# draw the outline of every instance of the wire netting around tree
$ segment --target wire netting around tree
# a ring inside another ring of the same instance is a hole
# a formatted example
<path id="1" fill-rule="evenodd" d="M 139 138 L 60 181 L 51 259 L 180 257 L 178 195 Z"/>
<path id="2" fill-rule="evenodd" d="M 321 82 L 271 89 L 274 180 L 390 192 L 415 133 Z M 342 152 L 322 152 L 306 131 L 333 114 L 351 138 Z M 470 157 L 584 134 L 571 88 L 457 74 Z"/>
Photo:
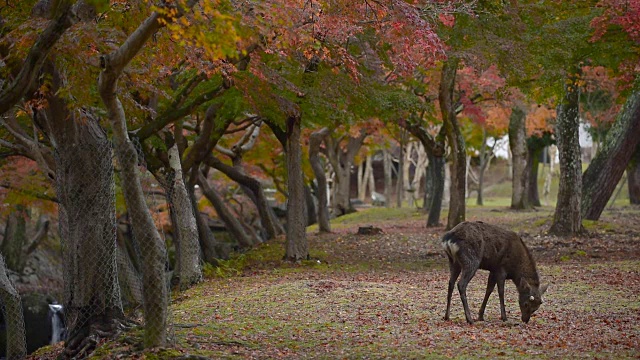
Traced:
<path id="1" fill-rule="evenodd" d="M 10 279 L 8 278 L 6 265 L 2 256 L 0 256 L 0 305 L 2 313 L 4 326 L 4 332 L 6 335 L 4 346 L 4 354 L 0 354 L 0 356 L 4 355 L 6 359 L 11 360 L 23 359 L 26 355 L 26 347 L 25 328 L 21 300 L 19 295 Z"/>
<path id="2" fill-rule="evenodd" d="M 149 239 L 135 237 L 124 197 L 115 185 L 127 180 L 121 178 L 121 172 L 110 141 L 97 141 L 93 140 L 61 147 L 56 151 L 57 173 L 56 181 L 58 197 L 60 201 L 59 213 L 61 238 L 63 248 L 65 288 L 64 293 L 65 315 L 70 338 L 95 329 L 104 330 L 103 319 L 115 318 L 127 321 L 132 320 L 142 325 L 154 316 L 165 316 L 155 312 L 143 313 L 143 273 L 145 268 L 142 255 L 148 250 Z M 139 151 L 137 161 L 140 181 L 147 201 L 147 211 L 151 211 L 157 225 L 162 223 L 159 219 L 161 209 L 166 208 L 165 198 L 157 193 L 160 187 L 147 170 Z M 161 258 L 151 260 L 167 274 L 168 262 L 166 251 L 162 251 Z M 168 291 L 163 294 L 150 294 L 157 297 L 167 297 Z M 160 228 L 160 234 L 163 240 L 165 235 Z M 169 320 L 161 325 L 167 327 Z M 167 298 L 162 305 L 167 307 Z"/>

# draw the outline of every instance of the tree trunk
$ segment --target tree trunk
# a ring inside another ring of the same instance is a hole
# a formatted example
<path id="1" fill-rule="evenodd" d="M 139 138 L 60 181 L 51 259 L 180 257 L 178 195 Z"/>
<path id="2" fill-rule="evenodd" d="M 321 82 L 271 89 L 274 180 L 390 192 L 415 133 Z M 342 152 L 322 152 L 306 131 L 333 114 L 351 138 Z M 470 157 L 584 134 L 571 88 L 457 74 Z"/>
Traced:
<path id="1" fill-rule="evenodd" d="M 286 239 L 286 247 L 285 260 L 295 262 L 309 258 L 309 248 L 308 241 L 306 237 L 306 218 L 304 190 L 304 182 L 302 168 L 302 150 L 300 142 L 301 132 L 301 120 L 299 115 L 291 115 L 287 118 L 286 125 L 286 131 L 287 139 L 286 143 L 287 183 L 288 189 Z"/>
<path id="2" fill-rule="evenodd" d="M 14 210 L 9 213 L 5 229 L 3 241 L 0 248 L 2 255 L 5 259 L 6 267 L 14 272 L 21 273 L 24 267 L 24 253 L 23 249 L 26 244 L 26 223 L 27 213 L 23 206 L 17 205 Z"/>
<path id="3" fill-rule="evenodd" d="M 307 226 L 313 225 L 317 222 L 316 201 L 312 192 L 312 188 L 308 185 L 304 186 L 305 199 L 307 219 Z"/>
<path id="4" fill-rule="evenodd" d="M 432 206 L 435 183 L 435 173 L 433 167 L 434 156 L 429 153 L 427 165 L 425 171 L 425 182 L 423 198 L 423 212 L 427 214 L 430 212 Z"/>
<path id="5" fill-rule="evenodd" d="M 25 326 L 20 296 L 13 286 L 6 273 L 6 267 L 2 256 L 0 256 L 0 301 L 2 304 L 2 313 L 4 320 L 4 325 L 6 328 L 6 353 L 5 358 L 9 360 L 20 360 L 25 358 L 27 354 L 25 332 Z"/>
<path id="6" fill-rule="evenodd" d="M 411 187 L 415 192 L 413 196 L 416 201 L 420 196 L 420 185 L 422 184 L 422 180 L 425 175 L 425 171 L 427 166 L 428 160 L 428 156 L 424 146 L 419 141 L 414 147 L 416 150 L 418 158 L 415 164 L 415 171 L 414 176 L 411 182 Z"/>
<path id="7" fill-rule="evenodd" d="M 193 208 L 183 179 L 181 162 L 177 144 L 175 144 L 168 150 L 169 164 L 171 169 L 170 182 L 167 186 L 169 190 L 167 194 L 170 210 L 173 214 L 172 219 L 176 219 L 173 225 L 174 229 L 174 244 L 176 248 L 177 257 L 176 262 L 177 275 L 179 278 L 180 290 L 185 290 L 192 285 L 202 281 L 202 274 L 200 254 L 199 237 L 196 220 L 193 212 Z"/>
<path id="8" fill-rule="evenodd" d="M 334 214 L 337 216 L 345 215 L 350 213 L 355 212 L 350 200 L 350 187 L 351 173 L 350 171 L 351 163 L 347 162 L 348 163 L 342 163 L 338 166 L 339 170 L 335 171 L 336 175 L 335 177 L 336 181 L 336 193 L 335 200 L 333 205 L 334 209 Z"/>
<path id="9" fill-rule="evenodd" d="M 635 152 L 627 170 L 628 191 L 629 193 L 630 203 L 634 205 L 640 205 L 640 145 L 636 147 Z"/>
<path id="10" fill-rule="evenodd" d="M 66 344 L 66 352 L 68 356 L 86 356 L 88 352 L 95 346 L 94 332 L 115 334 L 118 329 L 114 321 L 123 316 L 117 275 L 115 199 L 111 144 L 95 120 L 89 119 L 83 124 L 78 124 L 75 130 L 68 129 L 65 133 L 65 137 L 58 137 L 56 151 L 56 175 L 57 195 L 60 202 L 60 233 L 63 240 L 65 287 L 65 311 L 69 335 Z M 65 122 L 78 122 L 78 120 L 61 115 Z M 76 135 L 75 142 L 71 138 Z"/>
<path id="11" fill-rule="evenodd" d="M 412 157 L 414 142 L 406 142 L 405 149 L 403 159 L 402 174 L 403 182 L 402 190 L 403 188 L 403 198 L 407 199 L 408 203 L 408 207 L 413 207 L 414 194 L 413 193 L 411 184 L 412 184 L 410 176 L 410 169 Z"/>
<path id="12" fill-rule="evenodd" d="M 444 156 L 437 156 L 429 155 L 429 164 L 427 170 L 427 177 L 432 184 L 431 189 L 425 189 L 425 192 L 429 192 L 429 210 L 427 222 L 427 227 L 435 227 L 440 225 L 440 217 L 444 192 L 445 176 L 445 170 L 446 160 Z"/>
<path id="13" fill-rule="evenodd" d="M 317 211 L 318 217 L 318 230 L 322 233 L 331 231 L 329 217 L 329 208 L 327 202 L 327 182 L 325 172 L 325 170 L 320 161 L 320 146 L 323 140 L 330 131 L 326 127 L 311 134 L 309 141 L 309 160 L 315 177 L 317 182 L 317 193 L 318 207 Z"/>
<path id="14" fill-rule="evenodd" d="M 383 149 L 383 157 L 384 179 L 384 195 L 386 200 L 385 203 L 385 207 L 390 208 L 392 203 L 390 203 L 392 188 L 392 164 L 391 155 L 387 149 Z"/>
<path id="15" fill-rule="evenodd" d="M 548 152 L 549 164 L 548 170 L 545 174 L 545 179 L 543 189 L 543 193 L 545 200 L 545 205 L 549 205 L 549 200 L 548 198 L 551 191 L 551 185 L 554 173 L 555 173 L 555 162 L 556 164 L 555 158 L 557 151 L 557 145 L 551 145 L 547 147 Z"/>
<path id="16" fill-rule="evenodd" d="M 509 180 L 513 180 L 513 158 L 512 153 L 510 147 L 506 150 L 508 150 L 507 155 L 507 160 L 508 164 L 507 171 L 507 179 Z"/>
<path id="17" fill-rule="evenodd" d="M 481 166 L 479 170 L 478 179 L 478 189 L 476 203 L 479 207 L 484 205 L 483 200 L 484 177 L 485 169 Z"/>
<path id="18" fill-rule="evenodd" d="M 41 214 L 36 224 L 36 233 L 31 240 L 28 247 L 26 251 L 26 255 L 28 256 L 32 253 L 37 249 L 39 245 L 47 239 L 51 221 L 48 215 Z"/>
<path id="19" fill-rule="evenodd" d="M 376 192 L 375 185 L 375 181 L 373 177 L 373 169 L 372 162 L 373 156 L 370 155 L 372 154 L 368 154 L 364 162 L 363 161 L 364 169 L 362 176 L 362 193 L 357 196 L 363 201 L 363 202 L 367 200 L 367 190 L 369 190 L 368 194 L 372 194 L 375 190 Z"/>
<path id="20" fill-rule="evenodd" d="M 262 184 L 257 179 L 244 173 L 237 168 L 226 164 L 214 156 L 209 156 L 205 161 L 207 165 L 220 171 L 232 180 L 243 186 L 253 194 L 253 201 L 256 206 L 262 225 L 266 232 L 266 239 L 272 239 L 284 233 L 284 228 L 275 215 L 268 202 Z"/>
<path id="21" fill-rule="evenodd" d="M 229 254 L 221 246 L 216 239 L 213 233 L 208 226 L 203 214 L 199 211 L 194 191 L 190 191 L 191 201 L 193 205 L 193 210 L 195 214 L 196 221 L 198 228 L 200 247 L 202 251 L 202 256 L 204 261 L 210 264 L 216 264 L 218 259 L 223 259 L 227 258 Z"/>
<path id="22" fill-rule="evenodd" d="M 532 206 L 541 206 L 538 187 L 539 160 L 542 153 L 543 147 L 538 147 L 528 146 L 527 165 L 527 170 L 526 172 L 529 176 L 528 184 L 527 189 L 527 202 Z"/>
<path id="23" fill-rule="evenodd" d="M 349 137 L 344 151 L 340 145 L 340 139 L 335 139 L 329 134 L 324 137 L 325 145 L 324 152 L 331 164 L 335 174 L 336 185 L 334 183 L 335 191 L 335 195 L 333 205 L 334 213 L 338 216 L 350 213 L 355 212 L 350 200 L 351 180 L 351 167 L 357 153 L 361 147 L 367 134 L 363 129 L 357 137 Z"/>
<path id="24" fill-rule="evenodd" d="M 509 124 L 509 141 L 512 158 L 512 188 L 511 209 L 521 210 L 530 208 L 527 193 L 527 188 L 529 177 L 527 173 L 527 157 L 525 112 L 519 108 L 515 107 L 512 111 Z"/>
<path id="25" fill-rule="evenodd" d="M 117 231 L 117 243 L 116 254 L 117 258 L 118 280 L 122 298 L 128 308 L 137 308 L 143 304 L 142 281 L 140 274 L 133 261 L 130 253 L 127 247 L 125 236 L 118 228 Z"/>
<path id="26" fill-rule="evenodd" d="M 427 227 L 432 227 L 439 226 L 439 221 L 444 193 L 445 181 L 445 170 L 446 158 L 445 160 L 444 128 L 441 128 L 440 132 L 435 138 L 431 136 L 425 127 L 406 121 L 406 128 L 421 142 L 428 158 L 425 174 L 424 209 L 429 212 L 427 223 Z"/>
<path id="27" fill-rule="evenodd" d="M 122 169 L 121 174 L 121 180 L 126 206 L 129 211 L 134 235 L 141 245 L 141 254 L 143 258 L 143 273 L 145 327 L 144 344 L 145 348 L 160 346 L 166 342 L 167 311 L 168 294 L 164 271 L 167 256 L 164 242 L 157 230 L 145 201 L 145 197 L 140 182 L 137 152 L 128 135 L 124 109 L 117 95 L 117 81 L 124 68 L 138 52 L 148 38 L 162 26 L 158 21 L 161 16 L 157 13 L 153 13 L 130 36 L 119 49 L 107 55 L 101 56 L 101 70 L 98 87 L 100 95 L 106 107 L 109 121 L 113 131 L 113 137 L 118 161 Z"/>
<path id="28" fill-rule="evenodd" d="M 486 171 L 489 167 L 491 161 L 495 155 L 494 151 L 497 141 L 498 140 L 494 140 L 494 145 L 488 148 L 487 142 L 487 138 L 486 129 L 487 128 L 483 127 L 483 140 L 480 153 L 480 164 L 478 178 L 478 184 L 477 205 L 482 206 L 483 204 L 484 177 Z"/>
<path id="29" fill-rule="evenodd" d="M 363 202 L 366 198 L 366 174 L 365 172 L 366 160 L 360 162 L 357 167 L 357 197 L 359 201 Z"/>
<path id="30" fill-rule="evenodd" d="M 398 166 L 396 186 L 396 207 L 401 209 L 404 196 L 404 192 L 403 188 L 404 184 L 404 160 L 405 152 L 404 145 L 405 147 L 404 137 L 402 133 L 401 138 L 399 145 L 400 152 L 398 160 Z M 401 133 L 404 132 L 401 129 Z"/>
<path id="31" fill-rule="evenodd" d="M 444 64 L 441 75 L 441 81 L 439 91 L 439 102 L 443 118 L 443 125 L 451 151 L 452 158 L 451 181 L 450 197 L 447 230 L 452 228 L 459 223 L 465 220 L 466 157 L 465 141 L 456 116 L 454 94 L 457 69 L 460 60 L 454 57 L 450 57 Z"/>
<path id="32" fill-rule="evenodd" d="M 601 148 L 585 172 L 582 179 L 583 189 L 581 202 L 582 216 L 590 220 L 598 220 L 608 201 L 620 180 L 640 142 L 640 91 L 635 91 L 628 99 L 618 115 L 614 124 L 608 132 Z"/>
<path id="33" fill-rule="evenodd" d="M 97 120 L 89 114 L 77 119 L 78 112 L 70 111 L 69 105 L 55 95 L 60 88 L 62 80 L 52 63 L 48 63 L 45 70 L 50 78 L 52 87 L 47 98 L 47 107 L 34 112 L 34 121 L 50 141 L 55 150 L 55 172 L 54 176 L 59 215 L 58 230 L 60 234 L 63 250 L 64 301 L 68 334 L 65 355 L 69 357 L 83 357 L 92 351 L 98 340 L 118 333 L 123 315 L 116 264 L 116 239 L 115 194 L 112 146 Z"/>
<path id="34" fill-rule="evenodd" d="M 580 205 L 582 189 L 582 169 L 579 139 L 579 99 L 578 78 L 571 76 L 565 89 L 565 96 L 562 103 L 558 106 L 556 128 L 555 132 L 559 154 L 560 170 L 560 176 L 558 198 L 553 221 L 550 229 L 550 233 L 563 236 L 577 234 L 583 231 Z"/>
<path id="35" fill-rule="evenodd" d="M 245 231 L 242 225 L 235 215 L 230 212 L 221 196 L 211 187 L 209 185 L 204 175 L 199 174 L 198 183 L 201 188 L 204 195 L 212 204 L 221 220 L 225 223 L 227 230 L 230 234 L 238 243 L 241 248 L 249 248 L 253 246 L 254 242 L 250 236 Z"/>
<path id="36" fill-rule="evenodd" d="M 373 169 L 373 156 L 368 154 L 367 158 L 367 162 L 365 170 L 365 175 L 366 173 L 365 179 L 368 183 L 368 187 L 370 196 L 371 198 L 372 194 L 376 191 L 375 179 Z"/>

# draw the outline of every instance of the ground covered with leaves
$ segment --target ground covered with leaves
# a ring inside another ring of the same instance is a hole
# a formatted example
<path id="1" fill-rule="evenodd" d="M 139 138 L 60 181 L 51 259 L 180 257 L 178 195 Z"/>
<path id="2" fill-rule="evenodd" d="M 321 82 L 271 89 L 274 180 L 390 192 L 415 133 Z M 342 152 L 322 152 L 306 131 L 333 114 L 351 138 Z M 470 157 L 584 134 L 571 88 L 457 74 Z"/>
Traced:
<path id="1" fill-rule="evenodd" d="M 515 287 L 511 282 L 506 287 L 507 322 L 500 321 L 497 293 L 490 298 L 484 321 L 469 325 L 465 322 L 461 303 L 456 289 L 452 304 L 452 321 L 443 321 L 448 277 L 447 262 L 440 249 L 439 240 L 445 227 L 426 229 L 424 215 L 413 209 L 369 209 L 335 220 L 332 233 L 318 235 L 312 227 L 309 232 L 313 260 L 294 265 L 281 262 L 283 247 L 281 242 L 274 241 L 226 262 L 219 268 L 208 272 L 212 276 L 202 284 L 176 296 L 172 305 L 175 347 L 171 349 L 140 352 L 135 343 L 115 342 L 105 343 L 98 353 L 104 358 L 169 358 L 190 355 L 211 358 L 253 359 L 276 358 L 499 358 L 639 358 L 640 352 L 640 209 L 628 207 L 606 212 L 600 222 L 585 223 L 587 233 L 581 237 L 559 238 L 545 234 L 551 222 L 552 208 L 517 213 L 504 209 L 470 208 L 467 218 L 498 224 L 520 233 L 536 258 L 543 282 L 551 283 L 543 305 L 528 324 L 521 323 Z M 484 294 L 487 272 L 479 271 L 467 290 L 472 311 L 477 313 Z M 375 235 L 357 235 L 358 227 L 366 225 L 378 226 L 383 232 Z"/>

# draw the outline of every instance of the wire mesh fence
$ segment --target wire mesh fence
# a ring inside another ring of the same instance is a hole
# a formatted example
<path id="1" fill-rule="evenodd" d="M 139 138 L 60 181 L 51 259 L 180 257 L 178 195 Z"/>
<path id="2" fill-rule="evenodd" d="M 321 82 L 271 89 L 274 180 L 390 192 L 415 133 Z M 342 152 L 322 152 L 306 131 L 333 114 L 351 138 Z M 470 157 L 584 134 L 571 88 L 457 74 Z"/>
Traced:
<path id="1" fill-rule="evenodd" d="M 106 139 L 92 139 L 81 137 L 78 143 L 59 146 L 55 154 L 57 167 L 56 182 L 57 195 L 60 202 L 59 211 L 59 229 L 63 250 L 64 302 L 69 338 L 84 341 L 86 332 L 110 319 L 111 314 L 123 313 L 117 274 L 116 255 L 115 189 L 111 145 Z"/>
<path id="2" fill-rule="evenodd" d="M 94 139 L 60 147 L 56 152 L 57 173 L 56 181 L 58 197 L 60 201 L 59 213 L 60 229 L 64 261 L 64 298 L 66 322 L 68 330 L 67 346 L 81 350 L 73 356 L 83 356 L 82 351 L 89 351 L 97 342 L 99 337 L 111 335 L 131 320 L 145 327 L 145 334 L 150 332 L 171 335 L 167 313 L 170 266 L 166 251 L 163 227 L 166 223 L 167 206 L 162 187 L 148 171 L 140 151 L 134 152 L 135 159 L 123 159 L 137 162 L 138 178 L 143 189 L 146 206 L 128 208 L 123 192 L 119 191 L 125 181 L 133 181 L 124 175 L 123 167 L 114 155 L 111 143 L 105 139 Z M 153 224 L 159 229 L 155 233 L 136 230 L 136 219 L 153 215 Z M 151 273 L 164 274 L 151 279 L 144 277 Z M 162 243 L 158 244 L 158 233 Z"/>
<path id="3" fill-rule="evenodd" d="M 21 301 L 18 293 L 7 275 L 7 270 L 4 259 L 0 255 L 0 303 L 5 326 L 4 331 L 6 335 L 6 340 L 4 350 L 6 359 L 11 360 L 17 360 L 26 357 L 26 347 L 25 328 Z"/>
<path id="4" fill-rule="evenodd" d="M 170 288 L 172 284 L 185 288 L 202 279 L 202 257 L 194 204 L 185 186 L 178 160 L 177 167 L 164 168 L 153 175 L 148 169 L 139 143 L 132 143 L 137 151 L 117 152 L 103 131 L 91 126 L 81 127 L 75 140 L 59 144 L 54 154 L 56 163 L 56 195 L 59 202 L 58 224 L 62 253 L 63 298 L 67 357 L 84 358 L 93 350 L 101 338 L 115 335 L 125 325 L 134 323 L 144 327 L 146 344 L 147 334 L 161 334 L 167 343 L 172 343 L 174 338 L 171 315 L 168 309 Z M 0 260 L 0 300 L 5 323 L 22 324 L 7 331 L 7 359 L 22 359 L 26 354 L 23 315 L 19 296 L 6 273 L 4 262 Z M 136 206 L 130 202 L 131 187 L 126 187 L 132 182 L 139 182 L 137 189 L 142 189 L 142 206 Z M 141 230 L 146 224 L 139 219 L 148 219 L 153 231 Z M 135 179 L 131 178 L 131 161 L 134 165 Z"/>
<path id="5" fill-rule="evenodd" d="M 162 185 L 165 188 L 168 205 L 170 211 L 172 227 L 172 237 L 175 250 L 175 259 L 174 284 L 178 285 L 181 290 L 186 288 L 193 284 L 202 280 L 201 252 L 199 242 L 199 235 L 195 215 L 194 208 L 184 182 L 180 162 L 180 156 L 177 147 L 175 145 L 168 150 L 170 170 L 167 176 L 163 178 Z"/>

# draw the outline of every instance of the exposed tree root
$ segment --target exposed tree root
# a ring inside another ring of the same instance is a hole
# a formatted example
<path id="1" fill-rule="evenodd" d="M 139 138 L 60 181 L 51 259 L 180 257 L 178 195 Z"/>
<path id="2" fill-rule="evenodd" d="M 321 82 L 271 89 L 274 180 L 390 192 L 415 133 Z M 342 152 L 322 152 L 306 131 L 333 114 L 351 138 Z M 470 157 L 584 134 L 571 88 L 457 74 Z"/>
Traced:
<path id="1" fill-rule="evenodd" d="M 86 320 L 84 325 L 76 328 L 67 340 L 65 344 L 65 349 L 61 356 L 64 359 L 83 359 L 88 357 L 95 349 L 98 343 L 106 339 L 113 339 L 124 331 L 130 329 L 135 323 L 126 319 L 121 315 L 117 316 L 105 315 L 93 316 Z"/>

